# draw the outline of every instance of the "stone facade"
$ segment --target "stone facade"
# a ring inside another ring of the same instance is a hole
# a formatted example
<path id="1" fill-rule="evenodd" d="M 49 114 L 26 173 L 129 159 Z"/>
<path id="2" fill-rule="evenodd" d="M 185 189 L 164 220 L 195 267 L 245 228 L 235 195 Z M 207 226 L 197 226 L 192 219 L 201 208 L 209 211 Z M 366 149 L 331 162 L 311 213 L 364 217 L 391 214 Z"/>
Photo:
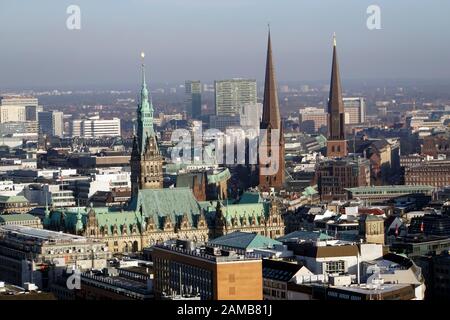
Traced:
<path id="1" fill-rule="evenodd" d="M 236 231 L 253 232 L 272 238 L 276 238 L 284 235 L 284 222 L 279 205 L 276 200 L 264 200 L 257 194 L 245 194 L 239 203 L 231 204 L 219 201 L 211 201 L 198 202 L 189 188 L 175 188 L 171 189 L 154 189 L 140 190 L 137 197 L 133 198 L 126 210 L 121 210 L 108 207 L 81 207 L 47 212 L 44 221 L 44 228 L 76 234 L 100 240 L 106 243 L 111 251 L 116 253 L 125 252 L 137 252 L 146 247 L 172 239 L 179 239 L 205 242 L 213 238 Z"/>

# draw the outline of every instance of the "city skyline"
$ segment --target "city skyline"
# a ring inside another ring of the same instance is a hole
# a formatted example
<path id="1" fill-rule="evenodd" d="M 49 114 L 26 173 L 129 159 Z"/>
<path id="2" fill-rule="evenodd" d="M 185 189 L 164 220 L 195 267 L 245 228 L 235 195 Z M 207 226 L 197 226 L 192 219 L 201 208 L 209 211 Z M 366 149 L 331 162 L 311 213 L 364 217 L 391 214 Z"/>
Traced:
<path id="1" fill-rule="evenodd" d="M 0 86 L 8 88 L 23 86 L 67 86 L 92 85 L 131 86 L 139 81 L 132 71 L 139 62 L 139 52 L 146 51 L 150 82 L 183 82 L 187 79 L 198 79 L 204 82 L 237 77 L 263 79 L 262 66 L 264 62 L 266 24 L 270 21 L 275 51 L 279 81 L 326 81 L 330 65 L 328 49 L 335 31 L 342 54 L 341 68 L 345 79 L 450 79 L 450 66 L 446 59 L 450 49 L 443 41 L 443 30 L 450 29 L 444 15 L 446 4 L 422 8 L 417 1 L 377 2 L 381 9 L 381 30 L 369 30 L 366 25 L 368 1 L 348 1 L 342 4 L 330 3 L 314 4 L 310 1 L 283 1 L 284 6 L 275 6 L 269 1 L 244 1 L 210 2 L 202 0 L 184 1 L 160 1 L 132 2 L 125 4 L 98 1 L 94 4 L 83 1 L 78 2 L 81 12 L 81 30 L 70 30 L 66 27 L 68 0 L 57 4 L 45 0 L 39 4 L 18 5 L 9 0 L 0 3 L 0 35 L 6 49 L 2 51 Z M 10 18 L 20 13 L 24 19 L 14 20 Z M 22 79 L 26 71 L 27 79 Z M 417 47 L 410 45 L 420 43 Z"/>

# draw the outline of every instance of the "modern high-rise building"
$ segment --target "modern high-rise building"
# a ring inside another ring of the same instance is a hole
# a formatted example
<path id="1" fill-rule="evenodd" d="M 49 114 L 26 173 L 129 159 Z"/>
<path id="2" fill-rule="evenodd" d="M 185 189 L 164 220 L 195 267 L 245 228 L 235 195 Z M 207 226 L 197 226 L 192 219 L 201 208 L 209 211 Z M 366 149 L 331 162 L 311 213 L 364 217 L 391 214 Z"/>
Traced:
<path id="1" fill-rule="evenodd" d="M 186 109 L 187 113 L 192 117 L 190 118 L 196 119 L 200 118 L 202 114 L 201 109 L 202 100 L 201 99 L 202 86 L 200 81 L 195 81 L 189 80 L 185 82 L 185 95 Z"/>
<path id="2" fill-rule="evenodd" d="M 285 157 L 284 134 L 280 114 L 277 91 L 277 85 L 275 77 L 275 72 L 272 59 L 272 54 L 270 30 L 268 36 L 267 57 L 265 75 L 264 93 L 262 118 L 260 126 L 260 130 L 265 130 L 266 140 L 266 145 L 259 145 L 259 154 L 268 157 L 269 163 L 262 163 L 259 157 L 259 186 L 261 190 L 268 191 L 272 188 L 279 189 L 283 187 L 285 180 Z M 278 134 L 278 141 L 271 141 L 273 132 Z M 267 174 L 267 169 L 274 169 L 275 173 Z"/>
<path id="3" fill-rule="evenodd" d="M 121 121 L 119 118 L 107 119 L 101 119 L 98 117 L 93 117 L 86 119 L 75 119 L 70 122 L 70 132 L 72 137 L 94 138 L 109 137 L 115 137 L 121 135 Z"/>
<path id="4" fill-rule="evenodd" d="M 39 133 L 43 134 L 56 136 L 61 137 L 63 136 L 64 125 L 63 116 L 63 112 L 55 111 L 44 111 L 38 113 Z"/>
<path id="5" fill-rule="evenodd" d="M 345 139 L 345 113 L 344 108 L 339 70 L 339 66 L 337 57 L 336 40 L 334 35 L 332 70 L 328 106 L 328 130 L 327 153 L 327 157 L 344 157 L 348 154 L 347 147 L 347 143 Z"/>
<path id="6" fill-rule="evenodd" d="M 11 96 L 7 96 L 3 97 L 0 97 L 0 123 L 14 122 L 37 121 L 37 113 L 42 110 L 42 106 L 38 106 L 38 99 L 33 97 Z"/>
<path id="7" fill-rule="evenodd" d="M 343 98 L 344 109 L 346 117 L 345 119 L 345 123 L 348 124 L 360 124 L 365 122 L 365 99 L 361 97 L 346 97 L 348 98 Z"/>
<path id="8" fill-rule="evenodd" d="M 255 104 L 257 101 L 257 93 L 256 80 L 242 79 L 233 79 L 227 80 L 215 81 L 215 107 L 217 116 L 239 116 L 241 109 L 245 104 Z"/>

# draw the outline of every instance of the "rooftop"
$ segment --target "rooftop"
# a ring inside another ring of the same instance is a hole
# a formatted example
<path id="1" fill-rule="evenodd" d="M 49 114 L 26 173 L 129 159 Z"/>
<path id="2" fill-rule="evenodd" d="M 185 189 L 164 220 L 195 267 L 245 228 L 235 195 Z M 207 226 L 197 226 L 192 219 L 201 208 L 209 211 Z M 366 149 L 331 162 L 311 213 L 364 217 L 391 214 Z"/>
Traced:
<path id="1" fill-rule="evenodd" d="M 180 254 L 185 255 L 204 260 L 216 263 L 225 262 L 243 261 L 256 260 L 260 260 L 260 257 L 252 253 L 238 254 L 232 251 L 221 252 L 216 254 L 212 253 L 207 253 L 207 248 L 203 247 L 198 247 L 191 250 L 172 244 L 167 243 L 165 244 L 158 244 L 154 246 L 154 252 L 159 249 L 161 250 L 165 250 Z M 223 254 L 227 253 L 228 255 Z"/>
<path id="2" fill-rule="evenodd" d="M 0 224 L 8 222 L 23 221 L 36 220 L 40 220 L 39 218 L 30 214 L 24 213 L 26 214 L 8 214 L 0 215 Z"/>
<path id="3" fill-rule="evenodd" d="M 394 193 L 403 192 L 432 191 L 436 187 L 425 185 L 392 185 L 388 186 L 366 186 L 351 188 L 346 188 L 344 189 L 353 193 Z"/>
<path id="4" fill-rule="evenodd" d="M 0 227 L 0 233 L 4 233 L 14 237 L 24 237 L 33 239 L 37 241 L 46 241 L 54 243 L 65 242 L 86 242 L 87 238 L 80 236 L 59 232 L 47 230 L 18 225 L 5 225 Z"/>
<path id="5" fill-rule="evenodd" d="M 290 233 L 279 238 L 276 240 L 283 242 L 289 242 L 310 241 L 318 241 L 334 239 L 333 237 L 326 234 L 322 232 L 316 231 L 309 231 L 299 230 Z"/>
<path id="6" fill-rule="evenodd" d="M 23 196 L 14 196 L 0 195 L 0 203 L 28 203 L 29 201 Z"/>
<path id="7" fill-rule="evenodd" d="M 245 250 L 261 248 L 265 248 L 272 247 L 275 245 L 283 244 L 276 240 L 254 233 L 236 231 L 231 233 L 230 233 L 212 240 L 208 242 L 210 244 L 220 246 Z"/>

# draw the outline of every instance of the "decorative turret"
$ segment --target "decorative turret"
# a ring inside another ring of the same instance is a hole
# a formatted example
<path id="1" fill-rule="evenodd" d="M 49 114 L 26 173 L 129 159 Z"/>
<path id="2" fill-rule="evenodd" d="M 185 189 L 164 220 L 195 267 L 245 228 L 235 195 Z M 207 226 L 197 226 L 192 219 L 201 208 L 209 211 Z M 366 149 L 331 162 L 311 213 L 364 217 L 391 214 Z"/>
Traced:
<path id="1" fill-rule="evenodd" d="M 75 227 L 75 233 L 77 234 L 81 234 L 83 230 L 82 216 L 79 205 L 78 204 L 77 213 L 77 221 Z"/>
<path id="2" fill-rule="evenodd" d="M 145 232 L 146 230 L 146 221 L 143 211 L 142 205 L 141 204 L 139 211 L 140 209 L 140 218 L 141 224 L 140 222 L 141 227 L 140 230 L 141 234 Z"/>
<path id="3" fill-rule="evenodd" d="M 93 205 L 94 204 L 90 203 L 90 207 L 87 215 L 86 224 L 85 234 L 88 236 L 97 236 L 100 232 L 95 210 L 93 209 Z"/>
<path id="4" fill-rule="evenodd" d="M 170 216 L 166 216 L 164 220 L 164 224 L 163 229 L 165 231 L 169 231 L 173 230 L 173 226 L 172 221 Z"/>
<path id="5" fill-rule="evenodd" d="M 207 224 L 205 215 L 203 210 L 202 209 L 199 218 L 198 216 L 197 227 L 198 229 L 202 229 L 207 228 Z"/>
<path id="6" fill-rule="evenodd" d="M 44 219 L 43 220 L 43 224 L 44 228 L 49 228 L 51 224 L 50 213 L 48 206 L 48 200 L 46 195 L 45 213 Z"/>
<path id="7" fill-rule="evenodd" d="M 191 227 L 190 224 L 188 217 L 186 213 L 184 213 L 181 219 L 179 227 L 180 230 L 185 230 L 190 228 Z"/>
<path id="8" fill-rule="evenodd" d="M 157 229 L 155 224 L 155 220 L 154 220 L 153 216 L 150 216 L 147 221 L 146 226 L 146 231 L 155 231 Z"/>

